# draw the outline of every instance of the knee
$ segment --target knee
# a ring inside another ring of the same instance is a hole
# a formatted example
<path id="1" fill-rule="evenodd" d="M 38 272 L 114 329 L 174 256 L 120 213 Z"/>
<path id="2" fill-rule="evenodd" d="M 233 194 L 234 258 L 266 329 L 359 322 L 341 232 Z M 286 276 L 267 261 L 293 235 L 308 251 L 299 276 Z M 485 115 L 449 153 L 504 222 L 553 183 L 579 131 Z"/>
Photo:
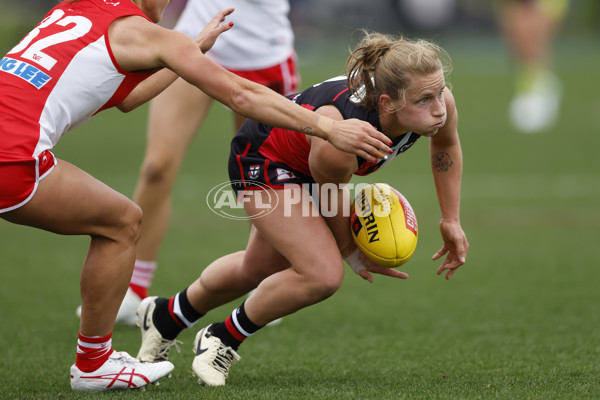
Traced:
<path id="1" fill-rule="evenodd" d="M 140 171 L 140 177 L 142 181 L 149 185 L 159 185 L 165 182 L 168 182 L 170 177 L 174 175 L 173 171 L 176 166 L 175 157 L 170 152 L 166 151 L 158 156 L 153 154 L 147 155 L 142 164 Z"/>
<path id="2" fill-rule="evenodd" d="M 317 301 L 321 301 L 326 299 L 331 296 L 340 288 L 343 281 L 344 273 L 344 266 L 340 259 L 340 263 L 334 267 L 329 266 L 320 270 L 322 272 L 315 279 L 311 280 L 310 287 L 310 295 Z"/>
<path id="3" fill-rule="evenodd" d="M 123 206 L 122 212 L 119 213 L 117 225 L 117 229 L 118 231 L 116 239 L 130 245 L 135 245 L 138 241 L 141 235 L 142 211 L 138 205 L 132 201 L 129 201 L 128 204 Z"/>

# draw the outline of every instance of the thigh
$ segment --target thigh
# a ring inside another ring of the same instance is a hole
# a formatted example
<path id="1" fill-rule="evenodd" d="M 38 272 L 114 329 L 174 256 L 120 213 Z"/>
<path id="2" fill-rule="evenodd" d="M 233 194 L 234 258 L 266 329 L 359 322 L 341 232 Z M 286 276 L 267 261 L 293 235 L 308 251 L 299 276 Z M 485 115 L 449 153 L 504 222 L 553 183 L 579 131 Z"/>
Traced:
<path id="1" fill-rule="evenodd" d="M 139 212 L 139 208 L 129 199 L 75 166 L 63 160 L 58 160 L 57 164 L 49 175 L 40 181 L 37 191 L 28 203 L 18 209 L 1 215 L 4 219 L 15 223 L 34 227 L 61 234 L 84 234 L 108 236 L 111 230 L 121 225 L 122 220 L 132 213 Z"/>
<path id="2" fill-rule="evenodd" d="M 248 257 L 259 257 L 259 254 L 267 249 L 275 263 L 285 259 L 301 274 L 326 273 L 328 269 L 343 269 L 343 263 L 334 238 L 329 229 L 324 219 L 319 213 L 309 193 L 298 185 L 291 188 L 275 190 L 280 200 L 272 211 L 252 220 L 257 232 L 249 241 L 247 249 Z M 258 215 L 261 207 L 268 202 L 260 196 L 266 196 L 265 191 L 257 190 L 250 195 L 251 199 L 245 202 L 245 209 L 249 215 Z M 292 190 L 301 191 L 302 195 L 299 201 L 289 202 L 290 198 L 298 199 L 298 194 L 290 194 Z M 275 257 L 277 253 L 280 258 Z"/>
<path id="3" fill-rule="evenodd" d="M 291 266 L 290 262 L 276 249 L 266 239 L 254 226 L 252 226 L 246 250 L 243 254 L 243 258 L 241 264 L 243 269 L 247 275 L 258 277 L 262 280 L 271 275 L 287 268 Z"/>

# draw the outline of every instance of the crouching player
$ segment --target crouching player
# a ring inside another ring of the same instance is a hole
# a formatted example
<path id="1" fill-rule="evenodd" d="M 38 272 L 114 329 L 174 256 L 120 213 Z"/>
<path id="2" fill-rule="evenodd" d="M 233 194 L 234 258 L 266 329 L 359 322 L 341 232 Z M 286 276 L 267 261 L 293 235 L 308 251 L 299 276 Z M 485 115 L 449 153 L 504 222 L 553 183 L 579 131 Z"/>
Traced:
<path id="1" fill-rule="evenodd" d="M 308 194 L 293 205 L 280 201 L 270 213 L 262 213 L 264 204 L 268 204 L 266 190 L 258 190 L 247 196 L 248 191 L 267 184 L 283 200 L 294 196 L 286 191 L 299 190 L 305 183 L 332 183 L 341 188 L 354 174 L 367 175 L 388 164 L 393 157 L 372 162 L 337 150 L 327 141 L 250 120 L 243 125 L 232 141 L 229 168 L 230 179 L 238 196 L 246 196 L 243 206 L 253 225 L 245 251 L 229 254 L 211 263 L 195 282 L 171 298 L 149 297 L 143 300 L 137 312 L 142 333 L 142 343 L 137 357 L 145 361 L 166 360 L 178 334 L 214 308 L 239 298 L 256 288 L 225 320 L 205 326 L 197 333 L 194 343 L 195 356 L 192 367 L 200 383 L 217 386 L 225 384 L 233 361 L 240 358 L 237 352 L 242 342 L 270 322 L 322 301 L 334 294 L 342 283 L 345 259 L 362 278 L 372 282 L 374 272 L 405 280 L 406 273 L 376 265 L 365 258 L 355 246 L 349 228 L 349 216 L 341 213 L 328 217 L 322 216 Z M 356 118 L 370 123 L 392 140 L 393 156 L 399 156 L 424 136 L 429 138 L 431 165 L 441 211 L 440 229 L 443 243 L 433 260 L 446 256 L 436 272 L 450 278 L 465 261 L 469 245 L 460 223 L 459 212 L 462 156 L 457 129 L 458 118 L 454 98 L 445 81 L 449 58 L 439 46 L 424 40 L 411 41 L 377 34 L 368 34 L 347 60 L 346 75 L 322 82 L 291 98 L 295 102 L 333 120 Z M 350 201 L 349 197 L 339 194 L 338 202 Z M 349 209 L 340 202 L 338 210 Z"/>

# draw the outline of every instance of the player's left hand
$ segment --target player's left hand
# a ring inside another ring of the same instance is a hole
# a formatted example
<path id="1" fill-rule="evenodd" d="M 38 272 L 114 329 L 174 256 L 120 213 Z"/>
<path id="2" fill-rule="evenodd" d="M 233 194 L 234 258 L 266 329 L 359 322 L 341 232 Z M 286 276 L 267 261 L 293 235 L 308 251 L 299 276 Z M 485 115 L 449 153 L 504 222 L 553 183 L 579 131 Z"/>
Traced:
<path id="1" fill-rule="evenodd" d="M 408 279 L 409 275 L 404 272 L 399 271 L 392 268 L 384 267 L 376 264 L 370 260 L 356 247 L 354 251 L 350 252 L 352 253 L 343 259 L 348 263 L 352 270 L 364 279 L 372 283 L 373 279 L 371 272 L 396 278 L 403 279 Z"/>
<path id="2" fill-rule="evenodd" d="M 226 16 L 230 15 L 234 10 L 234 8 L 227 8 L 217 13 L 198 35 L 195 40 L 200 50 L 204 53 L 211 49 L 220 34 L 227 31 L 233 27 L 233 22 L 224 23 Z"/>
<path id="3" fill-rule="evenodd" d="M 438 269 L 436 274 L 440 275 L 446 270 L 445 278 L 448 279 L 455 273 L 457 269 L 465 263 L 469 245 L 464 232 L 461 227 L 459 222 L 446 221 L 442 220 L 440 223 L 440 231 L 443 239 L 444 245 L 438 252 L 433 255 L 432 259 L 436 260 L 447 254 L 446 258 Z"/>

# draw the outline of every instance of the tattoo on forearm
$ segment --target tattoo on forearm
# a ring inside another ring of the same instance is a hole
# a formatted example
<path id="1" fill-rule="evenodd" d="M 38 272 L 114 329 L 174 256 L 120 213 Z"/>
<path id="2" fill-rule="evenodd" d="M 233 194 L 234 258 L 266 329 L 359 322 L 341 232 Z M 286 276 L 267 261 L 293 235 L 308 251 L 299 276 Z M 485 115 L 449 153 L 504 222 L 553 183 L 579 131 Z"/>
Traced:
<path id="1" fill-rule="evenodd" d="M 314 131 L 312 127 L 308 126 L 304 127 L 302 127 L 300 128 L 300 132 L 308 135 L 314 135 Z"/>
<path id="2" fill-rule="evenodd" d="M 444 172 L 448 171 L 453 164 L 454 163 L 451 158 L 449 154 L 444 152 L 438 152 L 432 155 L 432 164 L 435 169 L 439 171 Z"/>

